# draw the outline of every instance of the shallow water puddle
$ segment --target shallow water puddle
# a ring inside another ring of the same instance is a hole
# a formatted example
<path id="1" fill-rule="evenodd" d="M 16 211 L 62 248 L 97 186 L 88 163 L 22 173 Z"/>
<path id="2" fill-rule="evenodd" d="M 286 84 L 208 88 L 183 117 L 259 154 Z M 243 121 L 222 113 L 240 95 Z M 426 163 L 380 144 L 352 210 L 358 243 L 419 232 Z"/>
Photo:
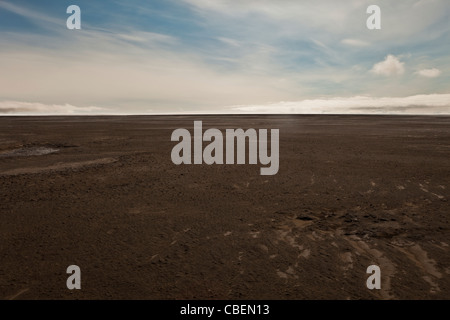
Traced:
<path id="1" fill-rule="evenodd" d="M 54 153 L 59 151 L 59 149 L 52 148 L 46 147 L 29 147 L 27 148 L 22 148 L 9 151 L 3 152 L 0 153 L 0 157 L 10 157 L 29 156 L 37 156 L 49 154 Z"/>

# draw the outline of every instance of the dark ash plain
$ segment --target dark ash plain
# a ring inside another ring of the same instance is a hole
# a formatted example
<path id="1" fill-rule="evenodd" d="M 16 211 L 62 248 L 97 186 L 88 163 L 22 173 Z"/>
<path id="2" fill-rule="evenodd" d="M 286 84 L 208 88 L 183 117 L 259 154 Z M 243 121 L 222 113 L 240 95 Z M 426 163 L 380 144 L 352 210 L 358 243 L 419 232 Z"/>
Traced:
<path id="1" fill-rule="evenodd" d="M 272 116 L 197 116 L 39 117 L 0 117 L 0 295 L 0 299 L 450 299 L 450 116 L 303 116 L 294 115 Z M 179 127 L 191 129 L 195 120 L 202 120 L 204 128 L 280 129 L 280 170 L 275 176 L 261 176 L 256 165 L 173 165 L 170 155 L 174 142 L 170 141 L 171 132 Z M 382 273 L 382 290 L 366 289 L 367 267 L 373 264 L 379 265 Z M 67 290 L 65 270 L 70 264 L 81 267 L 81 290 Z"/>

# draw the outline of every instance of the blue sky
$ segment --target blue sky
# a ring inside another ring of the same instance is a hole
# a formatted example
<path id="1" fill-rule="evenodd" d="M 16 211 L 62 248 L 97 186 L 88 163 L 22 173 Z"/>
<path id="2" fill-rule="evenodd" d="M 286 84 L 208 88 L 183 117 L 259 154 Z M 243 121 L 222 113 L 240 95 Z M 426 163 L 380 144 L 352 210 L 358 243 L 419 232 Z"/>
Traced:
<path id="1" fill-rule="evenodd" d="M 414 113 L 433 114 L 450 113 L 450 3 L 446 0 L 399 0 L 395 1 L 335 0 L 308 1 L 292 0 L 184 0 L 144 1 L 140 0 L 118 1 L 80 0 L 0 1 L 0 114 L 7 114 L 188 113 L 249 113 L 258 112 L 281 113 Z M 372 4 L 380 5 L 382 30 L 368 30 L 366 8 Z M 66 8 L 73 3 L 81 8 L 81 30 L 68 30 Z"/>

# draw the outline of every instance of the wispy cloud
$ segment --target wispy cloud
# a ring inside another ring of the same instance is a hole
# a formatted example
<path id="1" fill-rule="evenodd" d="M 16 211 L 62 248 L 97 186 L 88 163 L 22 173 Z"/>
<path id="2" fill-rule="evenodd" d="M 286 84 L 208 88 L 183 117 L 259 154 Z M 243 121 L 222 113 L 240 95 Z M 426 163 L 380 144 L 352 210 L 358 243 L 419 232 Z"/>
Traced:
<path id="1" fill-rule="evenodd" d="M 127 33 L 119 33 L 114 37 L 128 41 L 135 42 L 143 44 L 160 44 L 158 45 L 165 44 L 172 45 L 177 43 L 179 41 L 173 37 L 168 35 L 151 32 L 136 31 L 132 31 Z"/>
<path id="2" fill-rule="evenodd" d="M 44 26 L 51 27 L 55 27 L 56 25 L 60 26 L 63 20 L 41 13 L 37 11 L 26 8 L 27 7 L 17 5 L 10 2 L 4 1 L 0 1 L 0 9 L 6 10 L 28 19 L 34 22 Z"/>
<path id="3" fill-rule="evenodd" d="M 353 39 L 347 38 L 348 39 L 344 39 L 340 42 L 346 45 L 357 47 L 365 47 L 370 46 L 370 44 L 369 42 L 357 39 Z"/>
<path id="4" fill-rule="evenodd" d="M 241 45 L 242 44 L 238 41 L 237 40 L 224 37 L 218 37 L 217 39 L 222 42 L 228 45 L 235 47 L 240 47 Z"/>

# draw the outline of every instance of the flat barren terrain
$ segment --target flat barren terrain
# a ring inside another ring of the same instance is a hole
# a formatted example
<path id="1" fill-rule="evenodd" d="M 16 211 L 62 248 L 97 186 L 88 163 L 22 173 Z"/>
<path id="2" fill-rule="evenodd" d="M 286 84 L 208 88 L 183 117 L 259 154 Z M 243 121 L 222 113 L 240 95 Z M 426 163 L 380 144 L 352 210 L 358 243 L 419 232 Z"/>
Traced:
<path id="1" fill-rule="evenodd" d="M 450 117 L 356 116 L 199 116 L 58 117 L 1 117 L 0 125 L 0 299 L 450 299 Z M 194 120 L 203 120 L 203 128 L 280 129 L 279 173 L 270 177 L 260 175 L 260 165 L 173 165 L 170 154 L 176 142 L 170 140 L 173 129 L 184 128 L 192 131 Z M 366 268 L 377 264 L 381 269 L 381 290 L 368 290 Z M 81 269 L 81 290 L 67 290 L 68 265 L 78 265 Z"/>

